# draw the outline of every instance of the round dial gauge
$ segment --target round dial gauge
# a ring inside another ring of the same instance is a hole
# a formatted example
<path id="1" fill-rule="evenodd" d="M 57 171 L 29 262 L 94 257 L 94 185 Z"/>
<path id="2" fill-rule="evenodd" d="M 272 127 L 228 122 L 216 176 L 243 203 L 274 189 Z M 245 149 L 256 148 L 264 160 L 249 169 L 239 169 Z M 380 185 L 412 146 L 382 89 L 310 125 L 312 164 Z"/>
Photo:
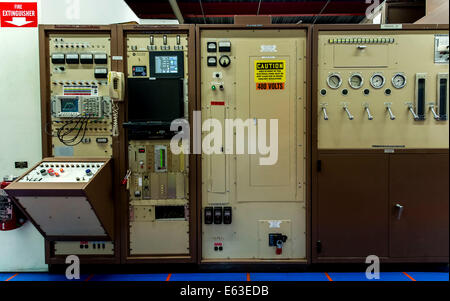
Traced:
<path id="1" fill-rule="evenodd" d="M 342 82 L 342 79 L 340 75 L 336 73 L 332 74 L 330 74 L 327 79 L 328 86 L 333 89 L 337 89 L 341 86 Z"/>
<path id="2" fill-rule="evenodd" d="M 395 88 L 399 89 L 403 88 L 406 84 L 406 77 L 405 75 L 401 73 L 398 73 L 394 75 L 392 79 L 392 83 Z"/>
<path id="3" fill-rule="evenodd" d="M 219 58 L 219 62 L 220 66 L 225 67 L 229 66 L 231 61 L 231 60 L 228 55 L 223 55 Z"/>
<path id="4" fill-rule="evenodd" d="M 350 76 L 349 81 L 350 86 L 354 89 L 358 89 L 362 87 L 363 83 L 363 78 L 361 74 L 355 73 Z"/>
<path id="5" fill-rule="evenodd" d="M 385 79 L 383 75 L 379 73 L 377 73 L 372 76 L 370 81 L 373 88 L 378 89 L 379 89 L 383 87 L 385 83 Z"/>

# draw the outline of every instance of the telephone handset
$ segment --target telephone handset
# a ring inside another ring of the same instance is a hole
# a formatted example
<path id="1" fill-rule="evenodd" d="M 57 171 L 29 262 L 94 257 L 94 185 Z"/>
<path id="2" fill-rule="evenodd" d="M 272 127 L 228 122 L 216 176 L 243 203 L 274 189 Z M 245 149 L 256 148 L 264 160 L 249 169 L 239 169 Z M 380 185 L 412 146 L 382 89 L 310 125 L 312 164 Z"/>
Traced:
<path id="1" fill-rule="evenodd" d="M 111 98 L 115 101 L 123 101 L 124 99 L 124 74 L 125 73 L 112 71 L 108 73 L 108 75 L 109 93 Z"/>
<path id="2" fill-rule="evenodd" d="M 108 74 L 109 94 L 113 101 L 112 104 L 112 119 L 113 117 L 112 124 L 113 122 L 112 135 L 116 138 L 119 134 L 118 122 L 119 106 L 117 102 L 120 102 L 124 100 L 124 73 L 120 72 L 110 71 Z"/>

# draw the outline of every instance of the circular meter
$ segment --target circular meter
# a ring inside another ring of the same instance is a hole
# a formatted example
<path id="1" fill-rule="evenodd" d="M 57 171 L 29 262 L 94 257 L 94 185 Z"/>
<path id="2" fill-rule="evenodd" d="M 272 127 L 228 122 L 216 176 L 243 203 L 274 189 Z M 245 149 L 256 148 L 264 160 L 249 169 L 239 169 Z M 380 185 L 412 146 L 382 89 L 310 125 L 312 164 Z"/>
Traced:
<path id="1" fill-rule="evenodd" d="M 376 73 L 371 77 L 370 82 L 373 88 L 378 89 L 382 88 L 384 86 L 385 82 L 385 77 L 380 73 Z"/>
<path id="2" fill-rule="evenodd" d="M 335 73 L 328 75 L 327 82 L 328 86 L 333 89 L 337 89 L 341 86 L 342 82 L 342 79 L 340 75 L 336 73 Z"/>
<path id="3" fill-rule="evenodd" d="M 349 85 L 354 89 L 358 89 L 362 87 L 364 81 L 362 75 L 358 73 L 354 73 L 356 74 L 352 74 L 349 79 Z"/>
<path id="4" fill-rule="evenodd" d="M 231 61 L 230 57 L 227 55 L 222 55 L 219 59 L 219 63 L 221 67 L 226 67 L 230 65 Z"/>
<path id="5" fill-rule="evenodd" d="M 406 77 L 405 75 L 401 73 L 398 73 L 394 75 L 392 79 L 392 83 L 395 88 L 399 89 L 403 88 L 406 84 Z"/>

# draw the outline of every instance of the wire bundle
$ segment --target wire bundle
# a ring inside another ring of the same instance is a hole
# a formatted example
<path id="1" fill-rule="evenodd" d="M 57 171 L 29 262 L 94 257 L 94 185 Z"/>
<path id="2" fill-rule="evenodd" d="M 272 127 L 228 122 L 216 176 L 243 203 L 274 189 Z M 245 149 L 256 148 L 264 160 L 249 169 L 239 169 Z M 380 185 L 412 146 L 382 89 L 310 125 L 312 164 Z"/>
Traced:
<path id="1" fill-rule="evenodd" d="M 80 118 L 73 127 L 71 127 L 65 128 L 69 125 L 71 125 L 75 123 L 74 119 L 73 121 L 67 122 L 61 127 L 57 130 L 57 137 L 61 143 L 62 143 L 67 146 L 75 146 L 81 143 L 85 137 L 86 132 L 89 120 L 88 118 Z M 77 131 L 75 135 L 72 137 L 67 137 L 70 135 L 75 132 L 76 131 Z M 80 135 L 82 131 L 82 135 L 81 137 L 78 142 L 77 140 Z"/>

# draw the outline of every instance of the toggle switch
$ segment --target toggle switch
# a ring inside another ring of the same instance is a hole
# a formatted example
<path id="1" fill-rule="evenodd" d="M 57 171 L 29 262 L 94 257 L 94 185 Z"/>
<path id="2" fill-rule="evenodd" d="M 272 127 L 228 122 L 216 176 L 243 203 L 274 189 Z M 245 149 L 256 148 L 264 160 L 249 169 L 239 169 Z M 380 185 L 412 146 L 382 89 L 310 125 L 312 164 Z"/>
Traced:
<path id="1" fill-rule="evenodd" d="M 350 112 L 348 108 L 348 103 L 343 103 L 343 108 L 346 113 L 347 113 L 349 120 L 353 120 L 354 118 L 354 117 Z"/>
<path id="2" fill-rule="evenodd" d="M 415 113 L 414 108 L 414 107 L 413 103 L 409 102 L 407 103 L 406 104 L 409 111 L 413 116 L 414 120 L 419 120 L 419 116 Z"/>
<path id="3" fill-rule="evenodd" d="M 435 109 L 435 105 L 433 103 L 429 103 L 429 109 L 432 113 L 433 117 L 435 120 L 439 120 L 440 118 L 438 114 L 436 113 Z"/>
<path id="4" fill-rule="evenodd" d="M 371 115 L 369 107 L 369 104 L 368 103 L 364 103 L 363 105 L 366 112 L 368 116 L 368 120 L 373 120 L 373 115 Z"/>
<path id="5" fill-rule="evenodd" d="M 321 107 L 324 119 L 324 120 L 328 120 L 328 117 L 326 108 L 328 104 L 326 103 L 321 103 Z"/>
<path id="6" fill-rule="evenodd" d="M 386 109 L 388 112 L 391 120 L 395 120 L 396 118 L 391 109 L 391 107 L 392 103 L 388 102 L 383 104 L 386 106 Z"/>

